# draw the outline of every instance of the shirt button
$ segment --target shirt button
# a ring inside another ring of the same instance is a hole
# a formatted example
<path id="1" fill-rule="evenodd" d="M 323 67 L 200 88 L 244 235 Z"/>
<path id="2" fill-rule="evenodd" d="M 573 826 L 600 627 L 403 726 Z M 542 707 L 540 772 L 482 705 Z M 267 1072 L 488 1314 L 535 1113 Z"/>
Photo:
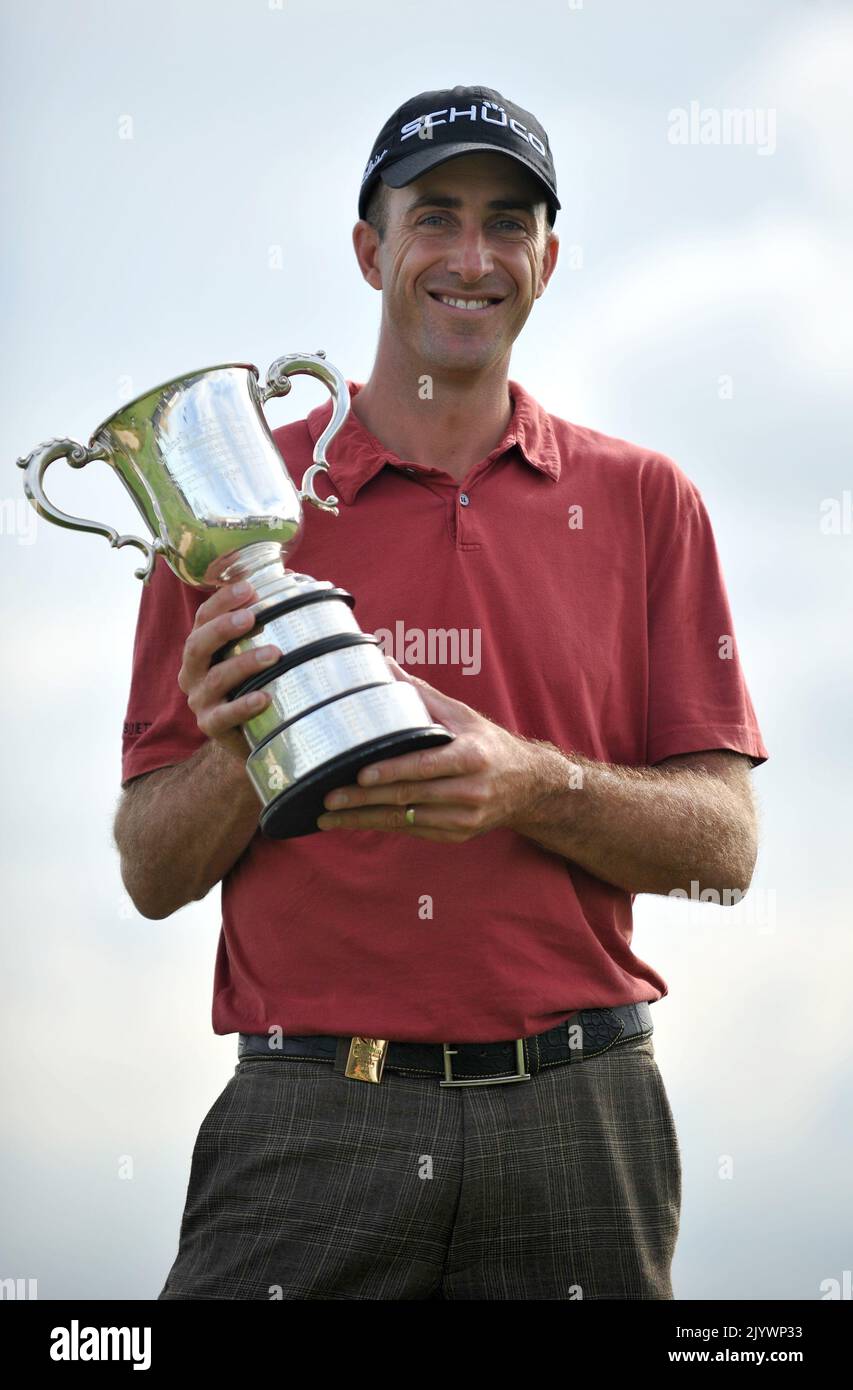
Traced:
<path id="1" fill-rule="evenodd" d="M 462 506 L 469 506 L 470 499 L 467 493 L 461 492 L 459 497 L 459 501 Z"/>

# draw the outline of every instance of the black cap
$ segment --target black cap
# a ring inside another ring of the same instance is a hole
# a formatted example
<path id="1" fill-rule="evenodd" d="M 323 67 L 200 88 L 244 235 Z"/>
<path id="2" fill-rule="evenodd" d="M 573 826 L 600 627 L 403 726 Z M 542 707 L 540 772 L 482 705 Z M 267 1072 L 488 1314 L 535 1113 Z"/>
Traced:
<path id="1" fill-rule="evenodd" d="M 371 192 L 380 177 L 390 186 L 399 189 L 446 160 L 479 150 L 498 151 L 517 159 L 539 179 L 553 217 L 561 205 L 556 192 L 556 177 L 547 134 L 532 114 L 504 99 L 498 91 L 480 86 L 457 86 L 451 89 L 423 92 L 405 102 L 391 116 L 378 134 L 362 178 L 358 203 L 359 217 L 363 219 Z"/>

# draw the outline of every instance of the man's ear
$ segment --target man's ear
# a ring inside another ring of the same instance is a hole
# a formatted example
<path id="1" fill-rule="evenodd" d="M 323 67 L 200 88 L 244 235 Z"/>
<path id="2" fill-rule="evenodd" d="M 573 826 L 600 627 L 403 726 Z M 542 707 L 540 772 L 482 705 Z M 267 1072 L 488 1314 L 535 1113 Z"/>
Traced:
<path id="1" fill-rule="evenodd" d="M 557 262 L 559 249 L 559 236 L 552 230 L 547 233 L 545 248 L 543 254 L 539 285 L 536 292 L 536 299 L 542 295 L 553 273 Z"/>
<path id="2" fill-rule="evenodd" d="M 378 254 L 379 246 L 379 238 L 376 229 L 364 219 L 360 219 L 354 226 L 352 235 L 355 254 L 363 277 L 375 290 L 381 290 L 382 285 Z"/>

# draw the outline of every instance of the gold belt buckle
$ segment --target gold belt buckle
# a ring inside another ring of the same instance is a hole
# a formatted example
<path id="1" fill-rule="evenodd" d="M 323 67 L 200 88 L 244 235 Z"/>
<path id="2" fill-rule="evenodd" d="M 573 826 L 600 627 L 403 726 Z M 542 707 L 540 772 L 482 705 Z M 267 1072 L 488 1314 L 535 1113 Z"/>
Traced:
<path id="1" fill-rule="evenodd" d="M 376 1083 L 381 1082 L 389 1041 L 363 1036 L 352 1036 L 344 1073 L 347 1078 Z"/>

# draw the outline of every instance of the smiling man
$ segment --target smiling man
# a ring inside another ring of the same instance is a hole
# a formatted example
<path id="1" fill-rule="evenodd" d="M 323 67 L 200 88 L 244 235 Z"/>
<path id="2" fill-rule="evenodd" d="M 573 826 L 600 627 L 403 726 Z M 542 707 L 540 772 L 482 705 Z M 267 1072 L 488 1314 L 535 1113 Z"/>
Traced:
<path id="1" fill-rule="evenodd" d="M 674 1120 L 653 1051 L 651 1005 L 667 993 L 666 981 L 631 949 L 634 895 L 709 890 L 726 903 L 749 887 L 758 846 L 749 770 L 767 757 L 734 644 L 732 620 L 708 514 L 697 488 L 667 456 L 550 414 L 508 373 L 512 347 L 558 265 L 556 180 L 547 135 L 535 117 L 486 87 L 420 93 L 397 110 L 379 133 L 363 177 L 353 243 L 362 277 L 382 297 L 379 348 L 367 383 L 349 383 L 352 412 L 332 445 L 331 483 L 343 506 L 339 524 L 311 521 L 298 555 L 299 568 L 354 592 L 362 627 L 381 635 L 396 679 L 413 681 L 453 742 L 361 769 L 357 783 L 328 794 L 316 834 L 278 843 L 258 833 L 258 798 L 245 773 L 246 745 L 238 726 L 267 696 L 225 697 L 258 663 L 255 651 L 211 666 L 213 652 L 250 621 L 251 592 L 232 586 L 203 601 L 160 563 L 141 598 L 116 830 L 125 885 L 142 913 L 160 919 L 222 883 L 223 919 L 214 981 L 213 1030 L 239 1034 L 237 1069 L 203 1121 L 195 1146 L 177 1256 L 160 1299 L 669 1299 L 681 1201 L 681 1166 Z M 328 403 L 274 435 L 297 483 L 331 411 Z"/>

